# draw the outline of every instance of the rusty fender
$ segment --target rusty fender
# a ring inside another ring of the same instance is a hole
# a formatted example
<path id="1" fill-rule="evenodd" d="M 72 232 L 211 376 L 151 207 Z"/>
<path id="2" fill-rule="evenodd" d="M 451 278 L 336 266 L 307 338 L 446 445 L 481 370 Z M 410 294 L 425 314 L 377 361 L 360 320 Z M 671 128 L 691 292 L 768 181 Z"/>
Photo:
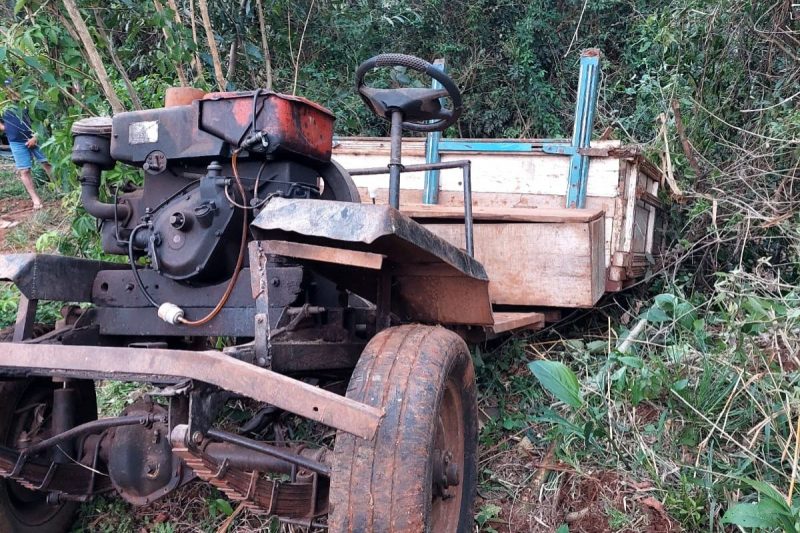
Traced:
<path id="1" fill-rule="evenodd" d="M 16 374 L 48 376 L 59 375 L 79 377 L 149 381 L 169 379 L 191 379 L 217 386 L 225 390 L 246 396 L 366 439 L 373 439 L 383 415 L 382 410 L 355 401 L 278 373 L 243 362 L 215 351 L 193 351 L 181 350 L 52 345 L 36 345 L 20 343 L 1 343 L 0 348 L 0 374 Z"/>

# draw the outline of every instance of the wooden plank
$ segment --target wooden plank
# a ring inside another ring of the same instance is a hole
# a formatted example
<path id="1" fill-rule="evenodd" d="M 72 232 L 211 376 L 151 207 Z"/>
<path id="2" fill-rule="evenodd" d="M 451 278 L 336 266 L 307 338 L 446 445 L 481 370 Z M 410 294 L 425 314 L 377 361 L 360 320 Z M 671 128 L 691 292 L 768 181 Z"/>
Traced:
<path id="1" fill-rule="evenodd" d="M 620 240 L 614 249 L 629 253 L 632 251 L 633 241 L 636 198 L 636 189 L 638 182 L 638 169 L 636 165 L 631 165 L 627 174 L 627 179 L 624 191 L 625 206 L 623 211 L 622 232 L 620 236 Z"/>
<path id="2" fill-rule="evenodd" d="M 462 153 L 490 153 L 493 146 L 498 143 L 506 145 L 515 145 L 514 152 L 522 152 L 532 150 L 540 150 L 545 143 L 560 143 L 569 144 L 571 139 L 492 139 L 452 138 L 444 138 L 440 140 L 445 147 L 444 151 L 450 151 Z M 333 152 L 337 154 L 351 153 L 360 154 L 388 154 L 390 150 L 390 141 L 388 137 L 336 137 L 334 141 Z M 420 137 L 404 137 L 403 142 L 403 154 L 424 153 L 425 147 L 425 139 Z M 621 141 L 617 140 L 592 141 L 592 148 L 609 149 L 617 149 L 622 147 Z M 459 145 L 463 145 L 464 150 L 455 150 Z M 487 150 L 482 151 L 480 146 L 486 146 Z"/>
<path id="3" fill-rule="evenodd" d="M 604 220 L 600 219 L 589 222 L 590 230 L 590 243 L 592 255 L 591 265 L 593 270 L 590 282 L 591 282 L 592 292 L 591 298 L 595 301 L 599 300 L 605 291 L 605 284 L 607 276 L 607 268 L 605 256 L 604 234 L 606 229 Z"/>
<path id="4" fill-rule="evenodd" d="M 468 158 L 472 161 L 472 176 L 473 192 L 565 195 L 567 188 L 567 180 L 570 164 L 569 157 L 534 152 L 501 154 L 471 153 Z M 618 172 L 621 161 L 616 157 L 593 157 L 589 169 L 588 196 L 615 197 L 618 193 Z M 348 169 L 387 166 L 389 153 L 364 152 L 354 153 L 334 150 L 334 159 Z M 462 191 L 462 174 L 460 168 L 440 171 L 440 191 Z M 388 169 L 385 175 L 352 176 L 357 186 L 367 188 L 388 188 Z M 424 183 L 424 172 L 409 172 L 401 175 L 401 189 L 422 190 Z M 424 164 L 424 153 L 404 147 L 402 160 L 404 164 Z M 464 158 L 463 154 L 447 152 L 442 154 L 442 161 L 450 161 Z"/>
<path id="5" fill-rule="evenodd" d="M 473 207 L 473 220 L 485 221 L 522 222 L 552 222 L 556 223 L 587 222 L 603 217 L 605 212 L 595 209 L 540 208 Z M 464 221 L 464 206 L 453 206 L 412 204 L 410 205 L 401 205 L 401 212 L 413 218 L 428 219 L 454 219 Z"/>
<path id="6" fill-rule="evenodd" d="M 563 209 L 565 197 L 557 195 L 540 195 L 505 193 L 474 193 L 473 198 L 473 210 L 495 208 L 510 208 Z M 612 198 L 587 196 L 586 209 L 604 211 L 606 220 L 605 241 L 606 267 L 611 263 L 612 247 L 612 234 L 621 233 L 621 229 L 624 219 L 624 202 L 622 197 Z M 439 197 L 439 206 L 458 206 L 463 213 L 463 195 L 459 192 L 441 191 Z M 422 190 L 402 190 L 400 200 L 401 210 L 407 205 L 420 205 L 422 201 Z M 383 188 L 372 191 L 376 194 L 375 203 L 380 204 L 388 204 L 388 189 Z M 363 203 L 372 203 L 368 190 L 364 188 L 358 188 Z"/>
<path id="7" fill-rule="evenodd" d="M 300 243 L 274 240 L 261 241 L 260 245 L 264 253 L 300 259 L 337 264 L 376 270 L 381 270 L 385 256 L 379 254 Z"/>
<path id="8" fill-rule="evenodd" d="M 474 228 L 475 240 L 475 256 L 484 266 L 490 279 L 489 294 L 493 304 L 557 307 L 592 307 L 603 292 L 597 289 L 605 282 L 605 262 L 600 252 L 604 250 L 604 220 L 598 219 L 588 223 L 476 223 Z M 464 242 L 464 224 L 424 224 L 432 232 L 457 246 Z"/>
<path id="9" fill-rule="evenodd" d="M 29 299 L 23 295 L 20 295 L 17 314 L 12 338 L 13 342 L 20 342 L 32 338 L 35 317 L 38 304 L 38 299 Z"/>
<path id="10" fill-rule="evenodd" d="M 497 334 L 513 330 L 530 329 L 539 329 L 544 326 L 545 318 L 545 314 L 538 312 L 493 312 L 494 323 L 490 328 L 492 333 Z"/>

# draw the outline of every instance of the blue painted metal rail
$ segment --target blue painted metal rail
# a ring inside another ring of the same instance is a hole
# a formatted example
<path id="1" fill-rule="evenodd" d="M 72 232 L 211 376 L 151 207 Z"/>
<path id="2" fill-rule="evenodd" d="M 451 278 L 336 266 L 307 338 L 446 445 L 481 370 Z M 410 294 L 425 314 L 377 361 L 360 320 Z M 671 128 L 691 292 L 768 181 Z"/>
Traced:
<path id="1" fill-rule="evenodd" d="M 586 200 L 590 157 L 582 152 L 590 147 L 596 105 L 600 71 L 600 53 L 598 49 L 587 49 L 581 53 L 578 92 L 572 142 L 568 147 L 562 144 L 543 144 L 543 150 L 547 153 L 567 155 L 571 156 L 566 203 L 567 208 L 584 208 Z"/>
<path id="2" fill-rule="evenodd" d="M 430 169 L 425 172 L 423 195 L 423 204 L 438 204 L 439 182 L 440 169 Z M 439 142 L 440 144 L 441 132 L 437 131 L 428 134 L 426 140 L 425 155 L 426 153 L 426 164 L 439 163 L 441 159 Z M 446 67 L 443 59 L 436 59 L 433 64 L 434 67 L 446 73 Z M 431 89 L 443 89 L 442 85 L 438 80 L 433 79 Z"/>
<path id="3" fill-rule="evenodd" d="M 590 156 L 586 153 L 590 145 L 597 102 L 600 71 L 600 53 L 598 49 L 587 49 L 582 52 L 580 60 L 580 68 L 574 127 L 571 141 L 556 139 L 537 140 L 536 143 L 520 141 L 486 140 L 461 140 L 441 139 L 439 132 L 428 134 L 426 141 L 426 163 L 436 163 L 440 161 L 442 152 L 530 153 L 536 151 L 559 155 L 569 155 L 571 159 L 566 198 L 566 206 L 572 208 L 584 208 L 586 200 Z M 423 200 L 425 204 L 438 204 L 439 180 L 439 169 L 426 172 L 424 185 Z M 437 60 L 435 66 L 444 69 L 443 60 Z M 434 81 L 433 87 L 436 88 L 438 82 Z"/>

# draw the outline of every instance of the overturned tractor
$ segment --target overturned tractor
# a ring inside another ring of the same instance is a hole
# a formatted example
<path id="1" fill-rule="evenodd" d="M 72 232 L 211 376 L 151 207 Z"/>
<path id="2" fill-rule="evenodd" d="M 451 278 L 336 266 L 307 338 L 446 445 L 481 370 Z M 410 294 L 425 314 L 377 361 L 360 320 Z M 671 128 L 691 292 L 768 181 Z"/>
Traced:
<path id="1" fill-rule="evenodd" d="M 391 122 L 390 205 L 362 204 L 349 173 L 331 159 L 334 115 L 306 99 L 263 91 L 177 95 L 168 107 L 76 122 L 72 160 L 79 166 L 83 207 L 98 220 L 104 252 L 127 257 L 127 264 L 35 254 L 0 256 L 0 277 L 14 282 L 22 293 L 17 322 L 0 350 L 0 476 L 0 531 L 67 531 L 77 503 L 112 490 L 134 505 L 148 504 L 196 478 L 212 483 L 231 498 L 288 522 L 344 531 L 467 531 L 471 526 L 476 477 L 477 416 L 474 371 L 464 337 L 494 323 L 485 270 L 468 252 L 445 241 L 398 211 L 402 130 L 440 131 L 456 121 L 462 107 L 458 89 L 443 72 L 414 57 L 389 54 L 366 61 L 357 72 L 357 89 L 372 111 Z M 330 449 L 296 442 L 270 443 L 255 438 L 277 413 L 286 412 L 335 428 L 335 445 Z M 93 382 L 104 379 L 153 383 L 152 391 L 114 418 L 97 419 Z M 438 80 L 444 89 L 376 89 L 363 84 L 367 71 L 398 65 L 418 70 Z M 239 396 L 260 402 L 261 408 L 236 428 L 219 429 L 218 416 L 228 401 Z M 103 173 L 119 164 L 143 169 L 143 186 L 125 185 L 102 201 Z M 72 302 L 56 329 L 40 332 L 33 322 L 38 301 Z M 472 250 L 468 162 L 431 164 L 426 167 L 464 169 L 467 250 Z M 211 350 L 210 338 L 227 338 L 229 345 L 221 351 Z"/>

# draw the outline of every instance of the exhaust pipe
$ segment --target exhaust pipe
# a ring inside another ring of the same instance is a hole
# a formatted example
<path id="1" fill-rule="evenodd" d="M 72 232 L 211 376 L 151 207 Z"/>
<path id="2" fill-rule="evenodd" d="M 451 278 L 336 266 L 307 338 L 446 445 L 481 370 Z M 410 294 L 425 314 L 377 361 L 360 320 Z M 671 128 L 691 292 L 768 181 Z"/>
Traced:
<path id="1" fill-rule="evenodd" d="M 122 222 L 126 221 L 130 215 L 130 207 L 125 203 L 114 204 L 103 202 L 99 199 L 99 191 L 102 171 L 114 168 L 115 163 L 110 154 L 110 142 L 112 127 L 112 119 L 108 117 L 93 117 L 80 120 L 74 123 L 71 130 L 73 138 L 72 162 L 82 168 L 79 180 L 81 184 L 81 203 L 88 213 L 101 220 L 112 220 L 116 218 Z"/>

